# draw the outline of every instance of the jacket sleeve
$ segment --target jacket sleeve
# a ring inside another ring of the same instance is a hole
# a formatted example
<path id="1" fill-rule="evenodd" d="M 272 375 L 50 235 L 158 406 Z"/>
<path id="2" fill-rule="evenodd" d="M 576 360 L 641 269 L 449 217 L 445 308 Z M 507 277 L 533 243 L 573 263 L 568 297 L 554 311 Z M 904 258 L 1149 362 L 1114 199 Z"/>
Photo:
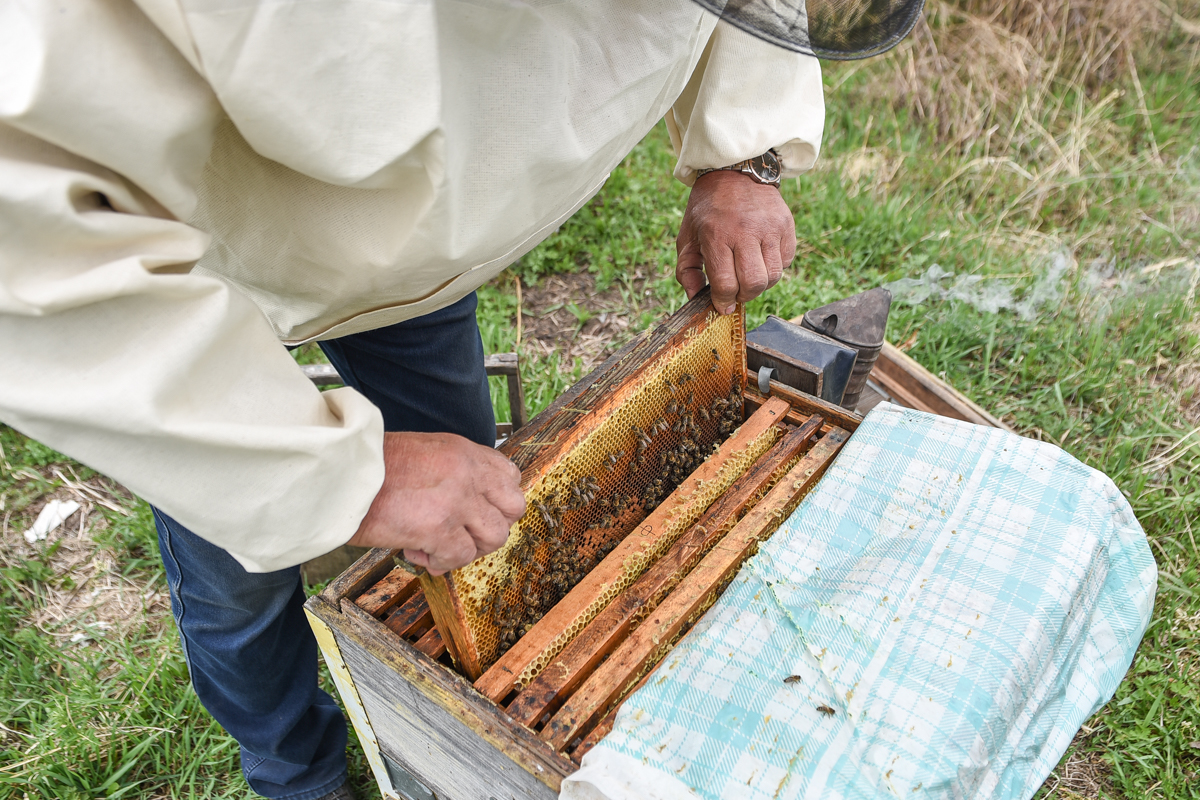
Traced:
<path id="1" fill-rule="evenodd" d="M 719 22 L 687 85 L 665 119 L 678 160 L 674 176 L 689 186 L 694 182 L 697 169 L 722 167 L 762 154 L 773 147 L 780 156 L 784 177 L 794 177 L 813 167 L 819 151 L 824 121 L 823 93 L 819 60 L 770 45 L 724 22 Z"/>
<path id="2" fill-rule="evenodd" d="M 207 246 L 207 235 L 165 215 L 155 202 L 120 176 L 22 131 L 0 125 L 0 340 L 6 344 L 5 378 L 0 386 L 0 419 L 118 480 L 204 538 L 229 550 L 249 571 L 269 571 L 293 565 L 337 547 L 352 535 L 382 482 L 382 419 L 377 409 L 351 389 L 320 393 L 312 386 L 274 336 L 258 308 L 223 281 L 187 274 Z"/>

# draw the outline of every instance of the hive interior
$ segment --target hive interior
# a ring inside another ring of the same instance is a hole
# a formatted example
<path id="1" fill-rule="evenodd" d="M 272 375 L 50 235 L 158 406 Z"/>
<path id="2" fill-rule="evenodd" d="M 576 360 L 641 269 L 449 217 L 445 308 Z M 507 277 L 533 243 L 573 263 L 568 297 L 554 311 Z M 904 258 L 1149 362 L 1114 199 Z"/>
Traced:
<path id="1" fill-rule="evenodd" d="M 744 327 L 741 315 L 717 315 L 711 311 L 698 319 L 675 344 L 657 351 L 627 381 L 611 388 L 604 418 L 580 442 L 568 448 L 526 488 L 528 511 L 514 527 L 504 548 L 451 574 L 461 608 L 462 618 L 484 670 L 558 602 L 737 428 L 742 418 Z M 775 440 L 762 437 L 729 471 L 730 481 Z M 565 405 L 556 414 L 584 414 L 592 410 Z M 646 564 L 630 565 L 628 580 L 636 579 Z M 681 533 L 687 520 L 680 518 L 678 528 Z M 724 489 L 714 485 L 711 492 L 718 494 Z"/>

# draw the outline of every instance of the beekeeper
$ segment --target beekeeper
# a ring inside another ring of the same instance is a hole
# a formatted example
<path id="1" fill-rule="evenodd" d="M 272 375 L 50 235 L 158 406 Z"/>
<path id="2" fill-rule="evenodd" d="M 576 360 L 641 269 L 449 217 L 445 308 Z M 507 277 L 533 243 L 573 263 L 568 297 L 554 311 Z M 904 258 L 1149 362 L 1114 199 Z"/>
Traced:
<path id="1" fill-rule="evenodd" d="M 244 775 L 256 793 L 275 798 L 347 798 L 344 719 L 332 698 L 316 688 L 316 646 L 304 619 L 298 564 L 346 543 L 395 548 L 438 573 L 497 549 L 524 508 L 517 468 L 493 450 L 494 426 L 475 315 L 475 290 L 545 238 L 593 196 L 625 155 L 664 115 L 678 158 L 674 176 L 693 187 L 679 236 L 678 279 L 690 296 L 710 282 L 718 311 L 751 299 L 776 281 L 795 252 L 794 224 L 777 182 L 812 167 L 823 127 L 822 81 L 802 11 L 780 16 L 787 3 L 639 0 L 549 3 L 176 0 L 0 4 L 0 340 L 6 348 L 0 419 L 118 480 L 153 504 L 174 612 L 194 687 L 211 714 L 240 742 Z M 321 393 L 307 381 L 283 346 L 318 341 L 350 388 Z M 883 36 L 828 46 L 855 55 L 904 35 L 908 21 Z"/>

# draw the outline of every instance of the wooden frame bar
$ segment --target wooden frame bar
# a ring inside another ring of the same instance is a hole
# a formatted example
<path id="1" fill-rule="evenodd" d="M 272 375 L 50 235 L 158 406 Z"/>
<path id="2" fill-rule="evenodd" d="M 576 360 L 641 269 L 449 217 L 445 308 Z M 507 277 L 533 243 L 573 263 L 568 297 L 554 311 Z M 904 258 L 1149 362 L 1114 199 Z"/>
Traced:
<path id="1" fill-rule="evenodd" d="M 377 617 L 409 599 L 419 588 L 419 582 L 416 575 L 400 567 L 395 567 L 380 581 L 368 589 L 355 600 L 356 604 L 369 614 Z"/>
<path id="2" fill-rule="evenodd" d="M 863 417 L 852 411 L 800 391 L 772 379 L 769 384 L 770 396 L 784 399 L 792 408 L 794 414 L 806 416 L 816 414 L 822 416 L 830 426 L 835 425 L 850 433 L 856 430 L 862 421 Z M 747 372 L 747 380 L 745 386 L 745 400 L 749 408 L 764 400 L 757 387 L 757 376 Z"/>

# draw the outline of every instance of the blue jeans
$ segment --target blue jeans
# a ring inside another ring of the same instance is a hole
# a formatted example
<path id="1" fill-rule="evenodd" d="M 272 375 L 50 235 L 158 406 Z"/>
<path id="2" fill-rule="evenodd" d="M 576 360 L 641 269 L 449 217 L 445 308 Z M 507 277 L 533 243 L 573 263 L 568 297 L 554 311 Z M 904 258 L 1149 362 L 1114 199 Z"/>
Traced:
<path id="1" fill-rule="evenodd" d="M 156 508 L 154 514 L 175 618 L 194 689 L 208 711 L 240 743 L 243 774 L 253 790 L 264 797 L 314 800 L 345 783 L 347 729 L 337 702 L 317 687 L 317 646 L 302 609 L 305 598 L 298 566 L 269 573 L 247 573 L 225 550 L 208 543 Z M 454 432 L 489 447 L 495 444 L 495 424 L 483 363 L 484 353 L 475 319 L 475 294 L 425 317 L 320 344 L 345 381 L 381 408 L 387 431 Z"/>

